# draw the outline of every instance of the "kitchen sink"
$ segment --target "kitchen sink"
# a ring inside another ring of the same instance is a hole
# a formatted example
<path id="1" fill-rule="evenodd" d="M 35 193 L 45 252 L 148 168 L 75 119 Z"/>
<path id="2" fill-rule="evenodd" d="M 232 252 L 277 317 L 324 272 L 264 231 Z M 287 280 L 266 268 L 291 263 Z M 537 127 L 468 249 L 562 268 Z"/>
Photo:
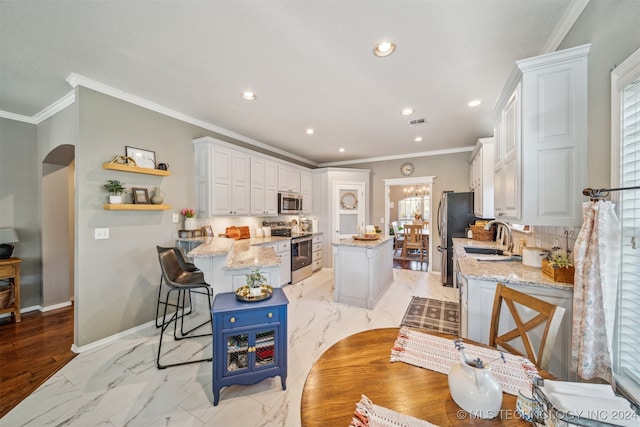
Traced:
<path id="1" fill-rule="evenodd" d="M 464 247 L 465 253 L 478 254 L 503 255 L 503 250 L 494 248 L 472 247 Z"/>

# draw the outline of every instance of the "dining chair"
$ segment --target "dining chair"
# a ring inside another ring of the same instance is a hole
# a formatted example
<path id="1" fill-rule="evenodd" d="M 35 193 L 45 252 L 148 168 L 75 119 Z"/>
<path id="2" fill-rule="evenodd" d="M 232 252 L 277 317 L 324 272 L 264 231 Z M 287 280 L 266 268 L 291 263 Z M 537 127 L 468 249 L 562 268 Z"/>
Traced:
<path id="1" fill-rule="evenodd" d="M 510 353 L 526 357 L 542 370 L 548 370 L 553 348 L 558 334 L 565 308 L 553 304 L 507 287 L 503 284 L 498 283 L 496 289 L 490 327 L 489 345 L 493 347 L 501 347 Z M 515 324 L 515 328 L 499 335 L 499 327 L 503 303 L 505 304 Z M 534 349 L 528 332 L 541 325 L 545 325 L 542 334 L 537 352 Z M 515 339 L 520 339 L 525 350 L 525 354 L 513 345 Z M 531 312 L 538 313 L 525 322 L 523 319 L 531 316 Z M 527 310 L 518 309 L 519 305 Z"/>
<path id="2" fill-rule="evenodd" d="M 402 253 L 402 257 L 406 258 L 410 251 L 416 251 L 422 264 L 424 256 L 423 248 L 424 250 L 422 231 L 422 225 L 405 224 L 404 228 L 405 232 L 404 237 L 404 241 Z"/>
<path id="3" fill-rule="evenodd" d="M 192 272 L 200 272 L 202 275 L 202 281 L 204 281 L 204 276 L 200 269 L 197 268 L 194 264 L 189 261 L 185 251 L 182 247 L 163 247 L 157 246 L 158 254 L 168 250 L 172 250 L 175 251 L 179 262 L 184 270 Z M 161 325 L 159 321 L 159 314 L 160 306 L 164 304 L 164 302 L 161 298 L 163 281 L 163 277 L 161 273 L 160 278 L 160 282 L 158 288 L 158 295 L 157 299 L 155 324 L 158 329 Z M 189 294 L 189 311 L 182 314 L 186 315 L 191 314 L 192 301 L 190 291 Z M 170 306 L 175 306 L 175 304 L 170 304 Z"/>
<path id="4" fill-rule="evenodd" d="M 394 255 L 398 250 L 402 250 L 403 245 L 404 241 L 404 232 L 400 230 L 400 228 L 397 221 L 394 221 L 391 223 L 395 238 L 394 243 Z"/>
<path id="5" fill-rule="evenodd" d="M 178 250 L 167 250 L 167 248 L 157 247 L 163 282 L 169 288 L 163 302 L 164 308 L 161 326 L 161 331 L 156 361 L 157 369 L 163 369 L 168 367 L 208 361 L 212 361 L 211 357 L 168 364 L 161 364 L 161 350 L 165 331 L 172 323 L 174 327 L 173 335 L 175 340 L 208 336 L 213 337 L 213 329 L 209 332 L 200 334 L 191 334 L 196 330 L 208 324 L 212 326 L 212 316 L 211 312 L 213 295 L 213 291 L 210 285 L 204 281 L 204 276 L 201 271 L 189 271 L 184 268 L 178 256 Z M 208 303 L 208 319 L 201 323 L 185 331 L 184 326 L 185 322 L 186 294 L 191 292 L 206 295 Z M 168 307 L 174 307 L 175 311 L 167 316 Z M 171 296 L 176 293 L 175 303 L 170 302 Z M 177 325 L 180 320 L 180 326 Z"/>

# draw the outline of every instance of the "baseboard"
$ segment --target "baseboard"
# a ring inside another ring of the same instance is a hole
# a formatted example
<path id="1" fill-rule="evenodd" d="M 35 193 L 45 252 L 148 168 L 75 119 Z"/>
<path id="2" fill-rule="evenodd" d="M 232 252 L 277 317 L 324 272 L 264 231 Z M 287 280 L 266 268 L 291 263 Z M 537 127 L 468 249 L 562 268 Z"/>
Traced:
<path id="1" fill-rule="evenodd" d="M 98 348 L 105 345 L 112 343 L 119 339 L 138 332 L 147 328 L 151 326 L 155 326 L 155 319 L 145 323 L 118 333 L 93 342 L 89 344 L 79 347 L 73 344 L 70 350 L 77 354 L 81 353 Z"/>
<path id="2" fill-rule="evenodd" d="M 46 312 L 62 308 L 71 306 L 72 304 L 72 302 L 70 301 L 66 301 L 68 302 L 65 302 L 48 306 L 45 307 L 41 309 L 42 312 Z"/>
<path id="3" fill-rule="evenodd" d="M 43 311 L 43 308 L 39 305 L 35 305 L 37 306 L 24 307 L 20 309 L 20 311 L 21 315 L 29 312 L 36 311 Z M 8 317 L 12 315 L 11 313 L 3 313 L 5 314 L 0 314 L 0 319 Z"/>

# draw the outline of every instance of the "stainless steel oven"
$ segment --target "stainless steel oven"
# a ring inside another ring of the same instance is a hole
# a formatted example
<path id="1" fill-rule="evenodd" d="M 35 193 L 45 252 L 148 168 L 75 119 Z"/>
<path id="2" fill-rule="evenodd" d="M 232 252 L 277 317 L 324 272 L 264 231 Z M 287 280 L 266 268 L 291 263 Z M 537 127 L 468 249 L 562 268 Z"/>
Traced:
<path id="1" fill-rule="evenodd" d="M 300 194 L 290 193 L 278 193 L 278 214 L 300 214 L 302 211 L 302 197 Z"/>
<path id="2" fill-rule="evenodd" d="M 292 271 L 291 284 L 296 283 L 312 275 L 313 271 L 312 262 L 312 253 L 313 247 L 311 235 L 294 236 L 291 241 L 291 265 Z"/>

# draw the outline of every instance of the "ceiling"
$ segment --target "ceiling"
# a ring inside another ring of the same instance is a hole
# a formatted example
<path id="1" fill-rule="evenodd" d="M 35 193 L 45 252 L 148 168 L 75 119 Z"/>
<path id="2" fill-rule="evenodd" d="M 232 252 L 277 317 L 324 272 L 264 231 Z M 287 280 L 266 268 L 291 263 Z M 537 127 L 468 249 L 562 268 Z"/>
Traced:
<path id="1" fill-rule="evenodd" d="M 67 79 L 72 73 L 89 87 L 108 89 L 158 107 L 162 111 L 251 143 L 266 145 L 313 165 L 345 165 L 355 160 L 411 157 L 444 150 L 461 150 L 473 145 L 477 138 L 493 135 L 490 113 L 516 61 L 554 50 L 589 0 L 326 0 L 96 1 L 0 1 L 0 117 L 32 120 L 73 89 Z M 374 44 L 387 39 L 398 45 L 394 54 L 381 59 L 373 55 Z M 258 99 L 249 102 L 240 97 L 244 90 L 254 90 Z M 399 114 L 405 106 L 416 111 L 410 117 Z M 427 119 L 424 125 L 410 126 L 408 120 Z M 483 100 L 480 106 L 471 108 L 466 105 L 473 99 Z M 307 127 L 316 129 L 312 136 L 305 133 Z M 415 136 L 422 136 L 422 142 L 414 142 Z"/>

